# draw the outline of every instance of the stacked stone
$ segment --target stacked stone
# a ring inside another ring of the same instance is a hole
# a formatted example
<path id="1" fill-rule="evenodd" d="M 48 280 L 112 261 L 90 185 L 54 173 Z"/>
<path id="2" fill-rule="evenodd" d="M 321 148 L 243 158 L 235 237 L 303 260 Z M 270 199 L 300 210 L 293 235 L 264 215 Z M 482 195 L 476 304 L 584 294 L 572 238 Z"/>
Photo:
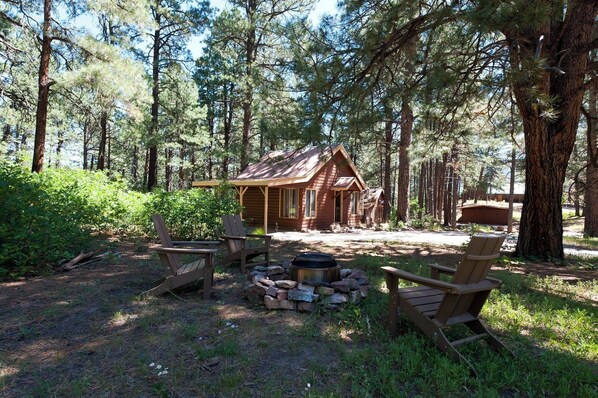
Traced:
<path id="1" fill-rule="evenodd" d="M 248 280 L 245 285 L 245 295 L 251 303 L 264 305 L 269 309 L 282 309 L 309 312 L 315 312 L 320 308 L 326 310 L 337 310 L 342 304 L 350 302 L 355 303 L 366 297 L 368 293 L 369 281 L 363 272 L 358 270 L 344 269 L 340 271 L 341 280 L 327 284 L 315 286 L 305 283 L 299 283 L 289 279 L 288 262 L 282 265 L 264 266 L 257 266 L 247 274 Z"/>

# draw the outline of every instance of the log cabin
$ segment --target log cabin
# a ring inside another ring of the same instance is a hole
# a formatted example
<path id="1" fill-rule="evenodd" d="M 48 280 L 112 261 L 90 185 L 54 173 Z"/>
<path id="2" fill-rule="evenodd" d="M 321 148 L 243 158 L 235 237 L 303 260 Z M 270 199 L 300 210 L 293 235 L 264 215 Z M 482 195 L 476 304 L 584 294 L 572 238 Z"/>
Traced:
<path id="1" fill-rule="evenodd" d="M 265 155 L 256 163 L 248 165 L 235 179 L 228 181 L 237 189 L 240 203 L 244 208 L 242 216 L 249 225 L 259 226 L 263 225 L 265 231 L 276 229 L 287 230 L 317 230 L 328 229 L 334 224 L 358 226 L 362 217 L 362 203 L 361 192 L 368 188 L 342 144 L 329 146 L 312 146 L 297 150 L 284 150 L 274 151 Z M 194 181 L 192 187 L 209 187 L 218 185 L 219 181 Z"/>

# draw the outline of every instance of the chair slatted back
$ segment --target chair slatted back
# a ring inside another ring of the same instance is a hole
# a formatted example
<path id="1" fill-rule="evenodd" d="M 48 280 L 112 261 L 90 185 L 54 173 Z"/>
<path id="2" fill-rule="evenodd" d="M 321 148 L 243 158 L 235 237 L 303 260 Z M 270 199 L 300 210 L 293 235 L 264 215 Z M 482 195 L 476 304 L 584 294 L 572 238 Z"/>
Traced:
<path id="1" fill-rule="evenodd" d="M 222 215 L 222 219 L 224 224 L 225 234 L 229 236 L 242 237 L 246 237 L 246 232 L 242 221 L 240 215 L 236 214 L 234 215 Z M 227 243 L 230 254 L 241 250 L 241 241 L 228 239 Z"/>
<path id="2" fill-rule="evenodd" d="M 485 279 L 496 259 L 500 257 L 500 249 L 505 239 L 505 235 L 477 235 L 472 237 L 467 249 L 453 277 L 452 283 L 461 285 L 474 284 L 480 282 Z M 437 312 L 436 319 L 443 324 L 453 317 L 458 317 L 466 313 L 468 313 L 475 317 L 478 316 L 489 293 L 487 290 L 486 292 L 465 294 L 459 295 L 447 293 Z"/>
<path id="3" fill-rule="evenodd" d="M 161 242 L 162 246 L 169 248 L 174 247 L 173 243 L 163 218 L 160 214 L 154 214 L 152 217 L 153 222 Z M 175 254 L 167 253 L 169 254 L 160 254 L 165 256 L 173 274 L 176 275 L 179 267 L 181 266 L 181 262 L 179 256 Z"/>

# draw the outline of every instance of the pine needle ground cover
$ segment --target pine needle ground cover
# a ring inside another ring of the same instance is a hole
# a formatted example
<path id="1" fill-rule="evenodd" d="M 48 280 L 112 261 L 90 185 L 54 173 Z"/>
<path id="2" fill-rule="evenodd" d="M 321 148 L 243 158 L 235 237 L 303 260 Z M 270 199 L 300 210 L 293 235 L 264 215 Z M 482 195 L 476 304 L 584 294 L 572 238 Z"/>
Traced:
<path id="1" fill-rule="evenodd" d="M 299 251 L 323 251 L 334 255 L 340 263 L 366 271 L 372 285 L 367 300 L 336 313 L 307 314 L 269 310 L 252 306 L 240 296 L 244 279 L 235 266 L 216 269 L 213 300 L 201 301 L 201 292 L 190 290 L 156 298 L 140 299 L 138 295 L 164 274 L 146 242 L 113 242 L 112 256 L 68 273 L 1 283 L 0 293 L 0 396 L 5 397 L 197 397 L 381 397 L 447 396 L 468 397 L 595 397 L 598 393 L 598 345 L 596 327 L 598 320 L 596 271 L 589 269 L 544 267 L 540 264 L 503 262 L 492 275 L 504 280 L 504 287 L 493 292 L 482 314 L 485 322 L 517 356 L 516 360 L 493 352 L 481 340 L 464 347 L 463 352 L 478 371 L 478 379 L 471 378 L 466 367 L 447 358 L 406 317 L 400 320 L 400 335 L 392 338 L 386 330 L 387 296 L 380 267 L 388 264 L 427 276 L 429 263 L 456 264 L 460 254 L 447 248 L 411 247 L 391 243 L 315 244 L 276 242 L 273 256 L 277 259 L 291 258 Z M 463 330 L 453 330 L 456 338 Z"/>

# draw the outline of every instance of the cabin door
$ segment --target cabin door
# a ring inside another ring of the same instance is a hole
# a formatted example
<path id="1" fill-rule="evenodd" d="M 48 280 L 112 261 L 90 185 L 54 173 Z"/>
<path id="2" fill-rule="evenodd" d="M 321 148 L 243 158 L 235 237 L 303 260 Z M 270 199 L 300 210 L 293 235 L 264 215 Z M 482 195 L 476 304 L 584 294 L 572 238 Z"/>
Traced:
<path id="1" fill-rule="evenodd" d="M 335 196 L 335 199 L 334 204 L 335 202 L 334 221 L 336 223 L 342 223 L 342 194 L 343 193 L 337 192 Z"/>

